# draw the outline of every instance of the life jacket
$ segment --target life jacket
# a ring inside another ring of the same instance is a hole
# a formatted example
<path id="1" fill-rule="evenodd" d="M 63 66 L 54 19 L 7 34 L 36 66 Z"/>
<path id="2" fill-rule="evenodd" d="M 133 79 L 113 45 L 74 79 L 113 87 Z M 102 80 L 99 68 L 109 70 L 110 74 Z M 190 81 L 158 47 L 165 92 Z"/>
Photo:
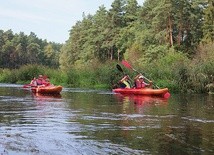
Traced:
<path id="1" fill-rule="evenodd" d="M 42 85 L 43 83 L 43 79 L 36 79 L 37 85 Z"/>
<path id="2" fill-rule="evenodd" d="M 135 83 L 137 89 L 143 88 L 147 87 L 146 86 L 145 82 L 140 82 L 138 79 Z"/>
<path id="3" fill-rule="evenodd" d="M 125 88 L 131 88 L 131 87 L 129 82 L 124 80 L 123 83 L 124 85 L 125 83 Z"/>

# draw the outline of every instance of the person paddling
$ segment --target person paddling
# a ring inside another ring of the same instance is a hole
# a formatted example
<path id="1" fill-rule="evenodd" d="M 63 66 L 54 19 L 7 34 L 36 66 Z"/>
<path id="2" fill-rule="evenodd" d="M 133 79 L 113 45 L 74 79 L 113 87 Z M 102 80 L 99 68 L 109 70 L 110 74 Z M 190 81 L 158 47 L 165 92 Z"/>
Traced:
<path id="1" fill-rule="evenodd" d="M 144 88 L 147 87 L 152 87 L 152 83 L 153 85 L 152 81 L 149 81 L 149 83 L 146 83 L 144 80 L 144 76 L 141 74 L 138 75 L 134 78 L 135 82 L 135 88 L 138 89 Z"/>
<path id="2" fill-rule="evenodd" d="M 36 87 L 37 85 L 37 81 L 35 80 L 37 80 L 35 76 L 31 81 L 30 84 L 31 87 Z"/>
<path id="3" fill-rule="evenodd" d="M 51 84 L 49 80 L 46 76 L 39 75 L 38 79 L 36 79 L 37 86 L 51 86 Z"/>
<path id="4" fill-rule="evenodd" d="M 127 75 L 125 75 L 120 81 L 120 87 L 123 88 L 131 88 L 131 84 L 129 80 L 130 80 L 129 76 Z"/>
<path id="5" fill-rule="evenodd" d="M 36 80 L 38 86 L 42 86 L 44 81 L 42 74 L 41 76 L 40 74 Z"/>

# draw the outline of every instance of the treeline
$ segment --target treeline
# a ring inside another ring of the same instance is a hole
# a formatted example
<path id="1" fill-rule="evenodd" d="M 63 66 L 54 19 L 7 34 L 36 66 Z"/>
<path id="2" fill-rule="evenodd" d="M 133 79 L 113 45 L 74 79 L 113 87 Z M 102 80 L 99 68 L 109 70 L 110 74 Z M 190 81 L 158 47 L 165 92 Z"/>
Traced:
<path id="1" fill-rule="evenodd" d="M 163 55 L 171 48 L 178 52 L 186 53 L 189 58 L 192 58 L 197 52 L 198 45 L 201 43 L 205 44 L 209 43 L 213 43 L 214 39 L 214 14 L 214 5 L 212 0 L 145 0 L 144 6 L 139 6 L 136 0 L 114 0 L 109 11 L 104 6 L 100 6 L 96 13 L 93 15 L 83 15 L 83 20 L 76 23 L 70 31 L 70 37 L 63 48 L 60 57 L 60 64 L 62 68 L 76 67 L 80 67 L 92 62 L 104 62 L 108 60 L 120 60 L 124 57 L 134 62 L 138 62 L 139 65 L 151 63 Z"/>
<path id="2" fill-rule="evenodd" d="M 38 38 L 35 33 L 31 32 L 30 35 L 25 35 L 22 31 L 18 34 L 14 34 L 12 30 L 8 30 L 6 31 L 0 30 L 0 68 L 7 68 L 11 69 L 18 68 L 21 66 L 29 64 L 35 64 L 58 68 L 59 66 L 59 56 L 62 45 L 44 40 Z"/>

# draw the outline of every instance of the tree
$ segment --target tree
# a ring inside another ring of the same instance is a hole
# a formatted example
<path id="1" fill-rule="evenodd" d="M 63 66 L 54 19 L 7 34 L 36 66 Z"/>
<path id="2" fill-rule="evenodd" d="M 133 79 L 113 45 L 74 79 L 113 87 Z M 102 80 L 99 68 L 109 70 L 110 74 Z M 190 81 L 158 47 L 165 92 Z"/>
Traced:
<path id="1" fill-rule="evenodd" d="M 59 52 L 55 51 L 55 50 L 53 46 L 54 45 L 50 43 L 46 45 L 44 49 L 44 64 L 48 66 L 49 65 L 54 67 L 58 67 L 58 55 L 57 53 Z"/>
<path id="2" fill-rule="evenodd" d="M 95 34 L 94 37 L 95 51 L 94 51 L 95 56 L 98 60 L 102 62 L 107 60 L 108 54 L 108 47 L 104 46 L 104 43 L 107 39 L 108 41 L 108 36 L 110 31 L 108 19 L 108 12 L 104 6 L 100 6 L 98 10 L 94 16 L 93 18 L 94 22 L 94 26 L 93 26 L 96 31 L 93 33 Z"/>
<path id="3" fill-rule="evenodd" d="M 39 45 L 36 43 L 30 43 L 27 47 L 27 51 L 28 61 L 30 64 L 34 64 L 38 63 L 39 65 L 39 61 L 37 60 L 39 60 L 39 56 L 41 52 L 41 50 L 40 45 Z"/>
<path id="4" fill-rule="evenodd" d="M 125 13 L 124 16 L 124 20 L 126 24 L 127 25 L 131 23 L 132 22 L 136 21 L 138 18 L 138 14 L 139 10 L 138 12 L 139 7 L 137 1 L 138 0 L 127 0 L 127 3 L 124 8 Z"/>
<path id="5" fill-rule="evenodd" d="M 174 20 L 173 33 L 173 38 L 176 45 L 176 49 L 180 50 L 190 55 L 191 57 L 195 52 L 195 50 L 200 41 L 202 37 L 202 25 L 203 17 L 202 19 L 204 5 L 203 0 L 195 0 L 191 1 L 187 0 L 181 0 L 179 1 L 173 0 L 173 16 Z"/>
<path id="6" fill-rule="evenodd" d="M 15 49 L 11 41 L 7 40 L 3 46 L 2 49 L 2 67 L 9 68 L 13 67 L 12 66 L 11 62 L 13 62 L 15 57 L 14 56 Z"/>
<path id="7" fill-rule="evenodd" d="M 81 32 L 81 26 L 82 22 L 80 21 L 79 21 L 71 28 L 69 36 L 70 36 L 68 40 L 64 46 L 62 46 L 59 58 L 60 69 L 65 70 L 74 66 L 75 62 L 79 59 L 79 54 L 81 47 L 82 43 L 81 45 L 80 39 L 83 37 L 84 38 L 79 32 Z"/>
<path id="8" fill-rule="evenodd" d="M 110 56 L 110 60 L 113 60 L 117 55 L 117 53 L 119 49 L 120 48 L 116 47 L 116 43 L 119 37 L 119 35 L 120 29 L 124 27 L 125 26 L 125 22 L 124 17 L 125 12 L 124 8 L 125 2 L 124 0 L 114 0 L 109 11 L 108 20 L 110 21 L 109 24 L 109 29 L 110 31 L 108 33 L 108 40 L 107 40 L 104 42 L 105 44 L 108 48 L 108 55 Z"/>
<path id="9" fill-rule="evenodd" d="M 208 0 L 208 2 L 205 9 L 204 10 L 204 15 L 203 30 L 203 42 L 214 42 L 214 1 L 212 0 Z"/>
<path id="10" fill-rule="evenodd" d="M 114 27 L 123 27 L 125 23 L 124 22 L 124 12 L 125 14 L 124 10 L 125 12 L 124 8 L 125 2 L 124 0 L 114 0 L 111 6 L 111 9 L 109 11 L 110 22 L 113 28 Z"/>
<path id="11" fill-rule="evenodd" d="M 173 39 L 173 13 L 172 11 L 173 7 L 172 0 L 159 0 L 156 4 L 155 8 L 152 10 L 152 14 L 154 14 L 154 18 L 152 20 L 152 28 L 155 34 L 155 38 L 158 42 L 160 44 L 168 44 L 171 46 L 175 45 L 174 44 Z"/>

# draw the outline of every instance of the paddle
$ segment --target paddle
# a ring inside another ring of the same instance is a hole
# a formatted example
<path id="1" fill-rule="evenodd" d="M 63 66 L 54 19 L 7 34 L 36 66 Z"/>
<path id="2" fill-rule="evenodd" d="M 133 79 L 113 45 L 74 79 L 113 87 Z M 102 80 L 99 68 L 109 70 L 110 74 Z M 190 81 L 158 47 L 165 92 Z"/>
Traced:
<path id="1" fill-rule="evenodd" d="M 118 70 L 124 74 L 125 76 L 126 74 L 123 70 L 121 66 L 118 64 L 116 66 Z M 127 75 L 132 82 L 133 82 L 131 78 Z"/>
<path id="2" fill-rule="evenodd" d="M 36 87 L 38 87 L 32 84 L 26 84 L 22 86 L 24 87 L 22 88 L 27 88 Z"/>
<path id="3" fill-rule="evenodd" d="M 132 67 L 127 61 L 123 60 L 122 59 L 122 64 L 127 68 L 131 69 L 136 72 L 140 74 L 141 74 L 141 73 Z M 169 98 L 170 97 L 170 93 L 168 92 L 166 93 L 165 93 L 163 97 L 165 98 Z M 144 76 L 144 78 L 148 81 L 152 81 L 150 80 Z M 155 87 L 159 89 L 159 88 L 156 84 Z"/>
<path id="4" fill-rule="evenodd" d="M 122 64 L 127 68 L 134 70 L 134 71 L 139 73 L 140 75 L 140 72 L 139 72 L 130 65 L 127 61 L 123 60 L 122 59 Z"/>
<path id="5" fill-rule="evenodd" d="M 23 85 L 23 88 L 29 88 L 33 85 L 31 84 L 27 84 Z"/>
<path id="6" fill-rule="evenodd" d="M 116 66 L 118 70 L 124 74 L 125 75 L 126 75 L 123 70 L 121 66 L 118 64 Z M 133 82 L 133 80 L 127 75 L 129 78 L 130 82 Z M 130 85 L 131 87 L 131 83 L 129 83 Z"/>
<path id="7" fill-rule="evenodd" d="M 116 66 L 118 70 L 124 74 L 123 70 L 119 64 L 116 65 Z"/>
<path id="8" fill-rule="evenodd" d="M 122 64 L 126 67 L 130 69 L 131 69 L 139 74 L 143 74 L 141 73 L 132 67 L 127 61 L 123 60 L 122 59 Z M 147 78 L 144 76 L 143 76 L 147 81 L 151 81 L 151 80 Z M 156 84 L 155 87 L 159 89 L 159 88 Z"/>

